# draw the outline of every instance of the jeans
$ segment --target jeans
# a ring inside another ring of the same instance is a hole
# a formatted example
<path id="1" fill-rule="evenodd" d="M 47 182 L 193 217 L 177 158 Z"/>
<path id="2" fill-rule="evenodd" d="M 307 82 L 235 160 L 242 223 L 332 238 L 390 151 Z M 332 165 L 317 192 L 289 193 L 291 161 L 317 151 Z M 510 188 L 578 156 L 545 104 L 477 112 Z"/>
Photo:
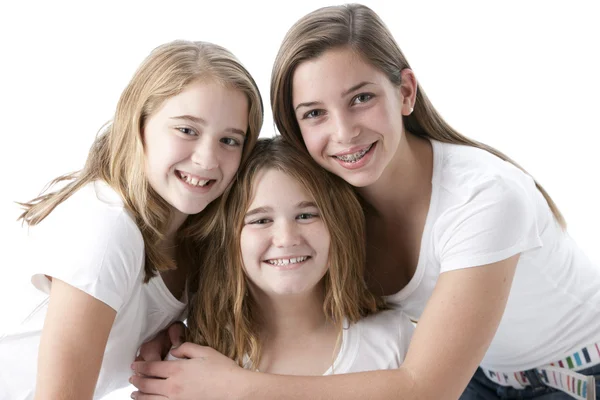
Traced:
<path id="1" fill-rule="evenodd" d="M 525 399 L 548 400 L 573 400 L 573 398 L 566 393 L 546 386 L 538 379 L 534 370 L 528 371 L 526 373 L 528 380 L 533 384 L 523 389 L 519 389 L 499 385 L 488 379 L 479 367 L 459 400 L 512 400 Z M 596 399 L 600 400 L 600 364 L 579 371 L 577 372 L 588 376 L 593 375 L 596 380 Z"/>

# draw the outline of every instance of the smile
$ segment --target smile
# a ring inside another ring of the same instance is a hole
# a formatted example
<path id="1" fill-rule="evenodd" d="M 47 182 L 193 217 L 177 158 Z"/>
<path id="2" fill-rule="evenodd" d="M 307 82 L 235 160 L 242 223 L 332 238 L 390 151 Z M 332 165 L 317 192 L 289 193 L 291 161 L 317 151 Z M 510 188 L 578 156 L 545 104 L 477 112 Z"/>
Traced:
<path id="1" fill-rule="evenodd" d="M 303 257 L 298 257 L 286 259 L 274 259 L 266 260 L 264 261 L 268 263 L 275 266 L 283 266 L 300 263 L 305 261 L 309 259 L 311 257 L 307 256 L 301 256 Z"/>
<path id="2" fill-rule="evenodd" d="M 374 143 L 372 143 L 372 144 L 365 148 L 354 153 L 347 154 L 341 155 L 334 155 L 333 157 L 347 163 L 355 163 L 362 159 L 365 155 L 373 147 Z"/>
<path id="3" fill-rule="evenodd" d="M 194 187 L 205 187 L 215 181 L 212 179 L 200 178 L 184 172 L 176 170 L 175 175 L 181 180 L 187 184 Z"/>

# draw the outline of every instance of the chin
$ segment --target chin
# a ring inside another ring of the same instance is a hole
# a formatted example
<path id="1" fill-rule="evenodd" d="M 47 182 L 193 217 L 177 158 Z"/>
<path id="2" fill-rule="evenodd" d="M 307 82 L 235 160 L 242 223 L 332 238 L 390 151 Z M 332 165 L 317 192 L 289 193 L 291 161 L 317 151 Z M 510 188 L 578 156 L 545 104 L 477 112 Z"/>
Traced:
<path id="1" fill-rule="evenodd" d="M 369 186 L 373 184 L 377 181 L 378 177 L 373 176 L 373 173 L 363 172 L 358 172 L 350 173 L 346 172 L 345 174 L 339 176 L 352 186 L 356 188 L 361 188 Z"/>
<path id="2" fill-rule="evenodd" d="M 182 202 L 178 203 L 180 204 L 175 203 L 173 206 L 176 210 L 182 213 L 182 214 L 191 215 L 197 214 L 203 211 L 210 203 L 204 203 L 200 204 L 197 202 L 193 204 L 186 203 Z"/>

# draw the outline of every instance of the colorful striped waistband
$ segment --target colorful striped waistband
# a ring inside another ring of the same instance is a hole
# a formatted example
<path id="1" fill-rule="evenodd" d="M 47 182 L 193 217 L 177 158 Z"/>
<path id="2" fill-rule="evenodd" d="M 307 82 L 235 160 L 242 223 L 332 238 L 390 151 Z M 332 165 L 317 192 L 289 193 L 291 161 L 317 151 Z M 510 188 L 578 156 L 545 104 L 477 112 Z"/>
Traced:
<path id="1" fill-rule="evenodd" d="M 576 372 L 584 369 L 600 364 L 600 343 L 595 343 L 584 347 L 569 356 L 546 365 L 529 371 L 534 371 L 539 380 L 544 385 L 559 390 L 568 394 L 574 398 L 582 400 L 596 400 L 595 385 L 595 380 L 593 376 L 587 376 Z M 532 385 L 527 375 L 528 371 L 500 372 L 481 368 L 488 379 L 502 386 L 509 386 L 518 389 L 523 389 Z"/>

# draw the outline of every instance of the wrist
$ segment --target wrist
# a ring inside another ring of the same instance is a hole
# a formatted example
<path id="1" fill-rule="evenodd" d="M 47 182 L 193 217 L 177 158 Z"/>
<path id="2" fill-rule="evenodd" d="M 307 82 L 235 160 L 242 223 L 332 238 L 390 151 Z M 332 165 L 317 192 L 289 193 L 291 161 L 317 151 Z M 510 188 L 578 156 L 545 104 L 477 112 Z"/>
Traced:
<path id="1" fill-rule="evenodd" d="M 231 398 L 239 400 L 245 400 L 256 399 L 257 394 L 256 391 L 257 388 L 256 381 L 260 372 L 257 372 L 242 368 L 239 368 L 234 375 L 234 381 L 230 387 L 233 392 Z"/>

